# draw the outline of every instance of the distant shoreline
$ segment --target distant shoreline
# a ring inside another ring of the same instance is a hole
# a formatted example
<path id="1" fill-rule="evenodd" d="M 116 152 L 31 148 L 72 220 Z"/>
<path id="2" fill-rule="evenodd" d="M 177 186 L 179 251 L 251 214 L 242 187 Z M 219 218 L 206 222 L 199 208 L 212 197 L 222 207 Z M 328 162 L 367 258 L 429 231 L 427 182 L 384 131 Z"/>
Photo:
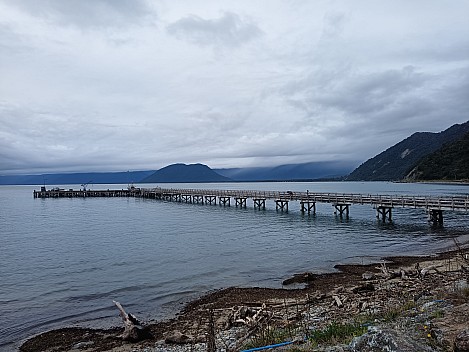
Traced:
<path id="1" fill-rule="evenodd" d="M 225 181 L 209 181 L 187 182 L 178 181 L 172 182 L 156 182 L 159 184 L 205 184 L 232 183 L 288 183 L 303 182 L 307 183 L 330 182 L 336 183 L 346 182 L 357 183 L 368 182 L 372 183 L 377 182 L 406 183 L 411 184 L 426 184 L 449 185 L 456 185 L 469 186 L 469 180 L 432 180 L 412 181 L 398 180 L 400 181 L 384 180 L 356 180 L 350 181 L 342 179 L 294 179 L 290 180 L 243 180 L 235 181 L 237 180 Z M 44 184 L 30 183 L 8 183 L 0 184 L 0 186 L 41 186 Z M 129 182 L 93 182 L 92 185 L 117 185 L 128 184 Z M 45 186 L 70 185 L 81 185 L 78 183 L 50 183 Z M 136 185 L 147 184 L 147 182 L 130 182 Z"/>
<path id="2" fill-rule="evenodd" d="M 423 180 L 421 181 L 394 181 L 397 183 L 401 183 L 428 184 L 447 185 L 460 185 L 469 186 L 469 180 Z"/>

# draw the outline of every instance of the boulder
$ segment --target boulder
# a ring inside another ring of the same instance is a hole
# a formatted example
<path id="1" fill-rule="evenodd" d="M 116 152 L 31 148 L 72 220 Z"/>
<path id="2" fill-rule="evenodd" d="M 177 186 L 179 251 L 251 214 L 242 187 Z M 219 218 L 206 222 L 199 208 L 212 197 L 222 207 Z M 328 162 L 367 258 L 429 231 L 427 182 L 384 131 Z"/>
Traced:
<path id="1" fill-rule="evenodd" d="M 189 335 L 184 334 L 177 330 L 173 331 L 173 332 L 166 336 L 165 341 L 166 343 L 171 344 L 184 344 L 192 342 L 193 338 Z"/>
<path id="2" fill-rule="evenodd" d="M 456 337 L 454 343 L 454 351 L 457 352 L 469 352 L 469 329 L 465 329 L 460 332 Z"/>
<path id="3" fill-rule="evenodd" d="M 375 275 L 373 272 L 367 271 L 362 274 L 362 279 L 366 281 L 368 280 L 372 280 L 375 279 L 376 276 Z"/>
<path id="4" fill-rule="evenodd" d="M 359 337 L 354 338 L 350 345 L 351 352 L 379 352 L 383 351 L 392 352 L 413 352 L 417 351 L 424 352 L 430 352 L 434 351 L 432 348 L 414 339 L 410 335 L 405 335 L 401 332 L 391 329 L 383 329 L 376 327 L 370 327 L 367 333 Z"/>
<path id="5" fill-rule="evenodd" d="M 371 283 L 366 283 L 366 284 L 352 288 L 352 292 L 355 293 L 362 293 L 375 291 L 375 286 Z"/>

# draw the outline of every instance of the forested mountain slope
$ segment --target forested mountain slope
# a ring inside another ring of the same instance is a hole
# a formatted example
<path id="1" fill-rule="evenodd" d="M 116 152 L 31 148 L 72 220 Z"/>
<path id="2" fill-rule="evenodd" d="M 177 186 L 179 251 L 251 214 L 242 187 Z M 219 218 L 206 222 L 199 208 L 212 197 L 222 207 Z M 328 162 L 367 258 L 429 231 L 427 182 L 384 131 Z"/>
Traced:
<path id="1" fill-rule="evenodd" d="M 452 126 L 446 130 L 438 133 L 424 132 L 417 132 L 381 153 L 363 163 L 348 176 L 346 180 L 355 181 L 361 180 L 366 181 L 387 181 L 402 180 L 408 175 L 409 171 L 416 167 L 424 157 L 433 153 L 441 148 L 446 144 L 450 144 L 459 140 L 469 133 L 469 121 L 463 124 L 457 124 Z"/>

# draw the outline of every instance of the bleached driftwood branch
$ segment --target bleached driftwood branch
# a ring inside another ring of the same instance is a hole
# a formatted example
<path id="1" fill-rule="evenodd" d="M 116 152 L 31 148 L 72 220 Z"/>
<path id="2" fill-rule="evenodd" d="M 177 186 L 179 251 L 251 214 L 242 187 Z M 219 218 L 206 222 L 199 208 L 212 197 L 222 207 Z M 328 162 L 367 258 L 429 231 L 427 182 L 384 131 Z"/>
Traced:
<path id="1" fill-rule="evenodd" d="M 430 265 L 430 266 L 423 268 L 420 273 L 421 277 L 423 278 L 429 271 L 433 270 L 438 273 L 440 273 L 440 271 L 438 269 L 442 267 L 442 265 Z"/>
<path id="2" fill-rule="evenodd" d="M 127 341 L 136 342 L 151 337 L 151 335 L 147 328 L 143 326 L 135 316 L 131 313 L 127 313 L 119 302 L 115 301 L 112 302 L 116 305 L 120 312 L 120 314 L 124 324 L 124 331 L 122 335 L 122 339 Z"/>

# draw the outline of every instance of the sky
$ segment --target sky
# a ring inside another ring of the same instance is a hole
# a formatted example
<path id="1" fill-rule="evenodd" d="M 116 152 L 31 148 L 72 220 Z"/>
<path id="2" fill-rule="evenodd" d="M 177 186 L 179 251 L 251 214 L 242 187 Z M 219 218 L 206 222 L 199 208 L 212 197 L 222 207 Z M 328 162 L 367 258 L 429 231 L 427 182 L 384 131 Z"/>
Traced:
<path id="1" fill-rule="evenodd" d="M 341 161 L 361 163 L 418 131 L 438 132 L 469 118 L 469 0 L 358 0 L 354 1 L 284 0 L 0 0 L 0 175 L 54 172 L 151 170 L 175 163 L 203 163 L 213 168 L 265 166 L 320 161 Z"/>

